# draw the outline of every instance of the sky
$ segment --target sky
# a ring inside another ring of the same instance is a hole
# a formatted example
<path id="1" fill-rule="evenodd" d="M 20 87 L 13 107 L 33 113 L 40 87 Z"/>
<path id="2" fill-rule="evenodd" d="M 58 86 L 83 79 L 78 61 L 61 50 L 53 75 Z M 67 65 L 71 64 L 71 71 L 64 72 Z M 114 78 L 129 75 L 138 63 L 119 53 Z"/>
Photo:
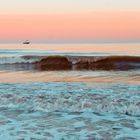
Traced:
<path id="1" fill-rule="evenodd" d="M 140 41 L 140 0 L 4 0 L 0 2 L 0 42 L 17 42 L 28 39 L 37 42 L 43 42 L 47 41 L 54 42 L 100 42 L 136 42 Z"/>

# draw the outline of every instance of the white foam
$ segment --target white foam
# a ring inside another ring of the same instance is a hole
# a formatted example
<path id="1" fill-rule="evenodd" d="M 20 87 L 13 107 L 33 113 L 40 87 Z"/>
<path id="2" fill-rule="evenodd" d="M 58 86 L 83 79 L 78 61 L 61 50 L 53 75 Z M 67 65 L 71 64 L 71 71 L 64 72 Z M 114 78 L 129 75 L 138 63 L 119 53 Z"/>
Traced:
<path id="1" fill-rule="evenodd" d="M 0 64 L 9 64 L 22 63 L 32 63 L 40 60 L 38 58 L 34 58 L 26 59 L 24 57 L 18 56 L 16 57 L 0 57 Z"/>

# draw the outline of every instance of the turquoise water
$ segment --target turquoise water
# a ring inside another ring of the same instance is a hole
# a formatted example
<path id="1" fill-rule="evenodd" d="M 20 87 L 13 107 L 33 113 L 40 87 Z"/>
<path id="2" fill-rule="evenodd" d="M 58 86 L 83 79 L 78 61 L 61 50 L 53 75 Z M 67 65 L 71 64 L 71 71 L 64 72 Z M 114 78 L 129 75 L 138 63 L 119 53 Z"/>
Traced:
<path id="1" fill-rule="evenodd" d="M 6 140 L 21 139 L 27 139 L 48 140 L 59 139 L 80 140 L 99 139 L 109 140 L 113 139 L 117 140 L 128 139 L 140 139 L 140 85 L 114 84 L 92 84 L 80 83 L 56 82 L 40 83 L 36 83 L 5 84 L 0 83 L 0 139 L 6 138 Z"/>

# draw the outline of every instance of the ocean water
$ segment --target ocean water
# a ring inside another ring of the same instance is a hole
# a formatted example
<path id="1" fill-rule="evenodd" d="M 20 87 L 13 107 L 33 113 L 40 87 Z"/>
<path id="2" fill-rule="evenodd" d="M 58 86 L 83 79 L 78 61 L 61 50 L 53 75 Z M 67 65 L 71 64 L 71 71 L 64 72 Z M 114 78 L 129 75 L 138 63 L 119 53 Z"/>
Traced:
<path id="1" fill-rule="evenodd" d="M 31 64 L 47 56 L 53 55 L 85 57 L 89 56 L 93 56 L 97 58 L 120 55 L 125 55 L 140 56 L 139 54 L 135 53 L 133 55 L 128 53 L 100 52 L 93 53 L 85 52 L 67 52 L 42 50 L 10 49 L 1 49 L 0 52 L 0 140 L 6 139 L 7 140 L 19 140 L 23 139 L 28 140 L 98 140 L 140 140 L 140 73 L 139 66 L 137 69 L 125 70 L 89 70 L 47 71 L 40 71 L 30 67 L 27 69 L 23 65 L 19 67 L 19 64 Z"/>
<path id="2" fill-rule="evenodd" d="M 140 94 L 140 85 L 114 84 L 96 84 L 56 82 L 36 83 L 0 84 L 0 140 L 5 138 L 9 140 L 16 139 L 45 139 L 73 139 L 71 140 L 80 139 L 84 140 L 89 139 L 106 139 L 104 140 L 113 139 L 119 140 L 122 139 L 140 139 Z"/>

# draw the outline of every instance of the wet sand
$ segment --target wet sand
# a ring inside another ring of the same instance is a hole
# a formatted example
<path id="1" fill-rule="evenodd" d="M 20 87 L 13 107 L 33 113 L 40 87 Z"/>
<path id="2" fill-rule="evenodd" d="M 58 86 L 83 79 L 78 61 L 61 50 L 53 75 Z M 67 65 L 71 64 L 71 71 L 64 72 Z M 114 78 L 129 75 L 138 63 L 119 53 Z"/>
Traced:
<path id="1" fill-rule="evenodd" d="M 110 71 L 100 71 L 96 72 L 92 71 L 53 71 L 35 72 L 30 72 L 22 71 L 20 72 L 0 72 L 0 83 L 15 83 L 34 82 L 73 82 L 96 83 L 114 83 L 112 82 L 119 83 L 136 84 L 140 84 L 140 72 L 138 71 L 133 71 L 125 72 L 121 71 L 116 72 Z"/>

